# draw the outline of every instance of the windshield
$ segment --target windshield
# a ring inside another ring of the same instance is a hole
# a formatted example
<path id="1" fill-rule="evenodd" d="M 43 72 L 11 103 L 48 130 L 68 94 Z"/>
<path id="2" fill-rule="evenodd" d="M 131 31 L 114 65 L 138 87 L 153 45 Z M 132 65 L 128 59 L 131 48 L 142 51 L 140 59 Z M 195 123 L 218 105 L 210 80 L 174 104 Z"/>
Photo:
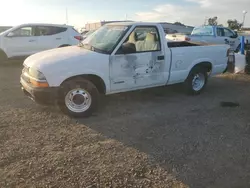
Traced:
<path id="1" fill-rule="evenodd" d="M 119 41 L 124 35 L 127 31 L 129 27 L 128 26 L 114 25 L 105 25 L 107 26 L 103 26 L 90 35 L 83 41 L 82 40 L 81 46 L 85 48 L 93 51 L 97 51 L 101 53 L 111 53 Z"/>
<path id="2" fill-rule="evenodd" d="M 213 31 L 213 27 L 209 26 L 204 26 L 202 27 L 197 27 L 193 29 L 192 34 L 193 35 L 205 35 L 210 36 L 214 35 Z"/>
<path id="3" fill-rule="evenodd" d="M 1 30 L 0 28 L 0 34 L 4 34 L 10 32 L 8 31 L 12 30 L 13 27 L 8 27 L 10 28 L 6 29 Z"/>

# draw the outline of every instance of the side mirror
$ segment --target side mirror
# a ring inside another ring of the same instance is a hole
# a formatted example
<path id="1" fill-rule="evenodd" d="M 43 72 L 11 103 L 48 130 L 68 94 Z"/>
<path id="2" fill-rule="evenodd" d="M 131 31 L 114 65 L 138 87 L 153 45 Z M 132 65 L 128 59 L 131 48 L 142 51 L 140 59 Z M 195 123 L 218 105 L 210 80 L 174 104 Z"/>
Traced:
<path id="1" fill-rule="evenodd" d="M 7 37 L 13 37 L 15 35 L 13 34 L 15 33 L 11 32 L 7 34 Z"/>
<path id="2" fill-rule="evenodd" d="M 121 48 L 121 52 L 124 54 L 127 54 L 136 53 L 136 48 L 135 44 L 131 43 L 126 43 L 122 44 Z"/>

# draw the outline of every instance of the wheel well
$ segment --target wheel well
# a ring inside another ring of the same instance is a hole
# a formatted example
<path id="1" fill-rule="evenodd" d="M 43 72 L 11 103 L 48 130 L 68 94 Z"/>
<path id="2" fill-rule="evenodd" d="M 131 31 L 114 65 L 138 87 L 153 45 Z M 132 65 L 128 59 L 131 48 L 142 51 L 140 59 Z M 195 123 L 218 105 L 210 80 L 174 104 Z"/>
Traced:
<path id="1" fill-rule="evenodd" d="M 79 75 L 72 77 L 69 78 L 64 81 L 61 85 L 65 82 L 71 80 L 75 79 L 76 78 L 83 78 L 92 82 L 97 88 L 99 92 L 99 93 L 104 94 L 106 93 L 106 86 L 103 80 L 103 79 L 96 75 L 88 74 L 86 75 Z"/>
<path id="2" fill-rule="evenodd" d="M 7 55 L 1 48 L 0 50 L 0 56 L 6 57 L 7 59 Z"/>
<path id="3" fill-rule="evenodd" d="M 212 70 L 212 63 L 208 62 L 203 62 L 196 64 L 192 69 L 199 67 L 201 67 L 204 68 L 209 74 Z"/>

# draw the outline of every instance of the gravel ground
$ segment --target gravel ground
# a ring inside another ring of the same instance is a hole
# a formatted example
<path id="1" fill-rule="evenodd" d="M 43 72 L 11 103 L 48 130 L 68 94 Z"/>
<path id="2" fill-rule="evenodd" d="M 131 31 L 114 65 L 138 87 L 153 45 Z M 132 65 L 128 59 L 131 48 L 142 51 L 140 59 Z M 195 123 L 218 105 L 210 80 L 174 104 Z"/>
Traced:
<path id="1" fill-rule="evenodd" d="M 38 106 L 22 94 L 19 85 L 19 77 L 22 67 L 18 65 L 0 66 L 0 187 L 60 187 L 64 188 L 79 187 L 97 188 L 102 187 L 139 187 L 204 188 L 245 188 L 250 187 L 250 125 L 249 106 L 250 78 L 241 75 L 236 77 L 228 76 L 222 76 L 210 79 L 207 89 L 202 95 L 194 97 L 187 96 L 174 87 L 169 87 L 153 89 L 103 97 L 101 109 L 92 117 L 87 119 L 72 119 L 61 114 L 57 108 Z M 241 106 L 234 108 L 225 108 L 220 106 L 221 101 L 239 102 Z"/>

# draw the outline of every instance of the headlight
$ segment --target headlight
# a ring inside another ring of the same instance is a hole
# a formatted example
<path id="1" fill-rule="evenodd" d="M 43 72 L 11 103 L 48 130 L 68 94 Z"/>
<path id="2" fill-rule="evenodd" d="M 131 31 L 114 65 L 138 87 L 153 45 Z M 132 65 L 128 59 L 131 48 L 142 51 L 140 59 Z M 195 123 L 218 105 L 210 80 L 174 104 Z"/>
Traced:
<path id="1" fill-rule="evenodd" d="M 46 81 L 46 79 L 44 75 L 40 72 L 37 70 L 33 68 L 29 68 L 28 73 L 30 76 L 38 80 L 45 81 Z"/>
<path id="2" fill-rule="evenodd" d="M 45 77 L 42 73 L 35 69 L 30 67 L 31 68 L 25 67 L 24 68 L 22 72 L 22 75 L 25 75 L 23 76 L 29 80 L 27 81 L 33 85 L 33 86 L 38 87 L 49 87 L 49 85 Z"/>

